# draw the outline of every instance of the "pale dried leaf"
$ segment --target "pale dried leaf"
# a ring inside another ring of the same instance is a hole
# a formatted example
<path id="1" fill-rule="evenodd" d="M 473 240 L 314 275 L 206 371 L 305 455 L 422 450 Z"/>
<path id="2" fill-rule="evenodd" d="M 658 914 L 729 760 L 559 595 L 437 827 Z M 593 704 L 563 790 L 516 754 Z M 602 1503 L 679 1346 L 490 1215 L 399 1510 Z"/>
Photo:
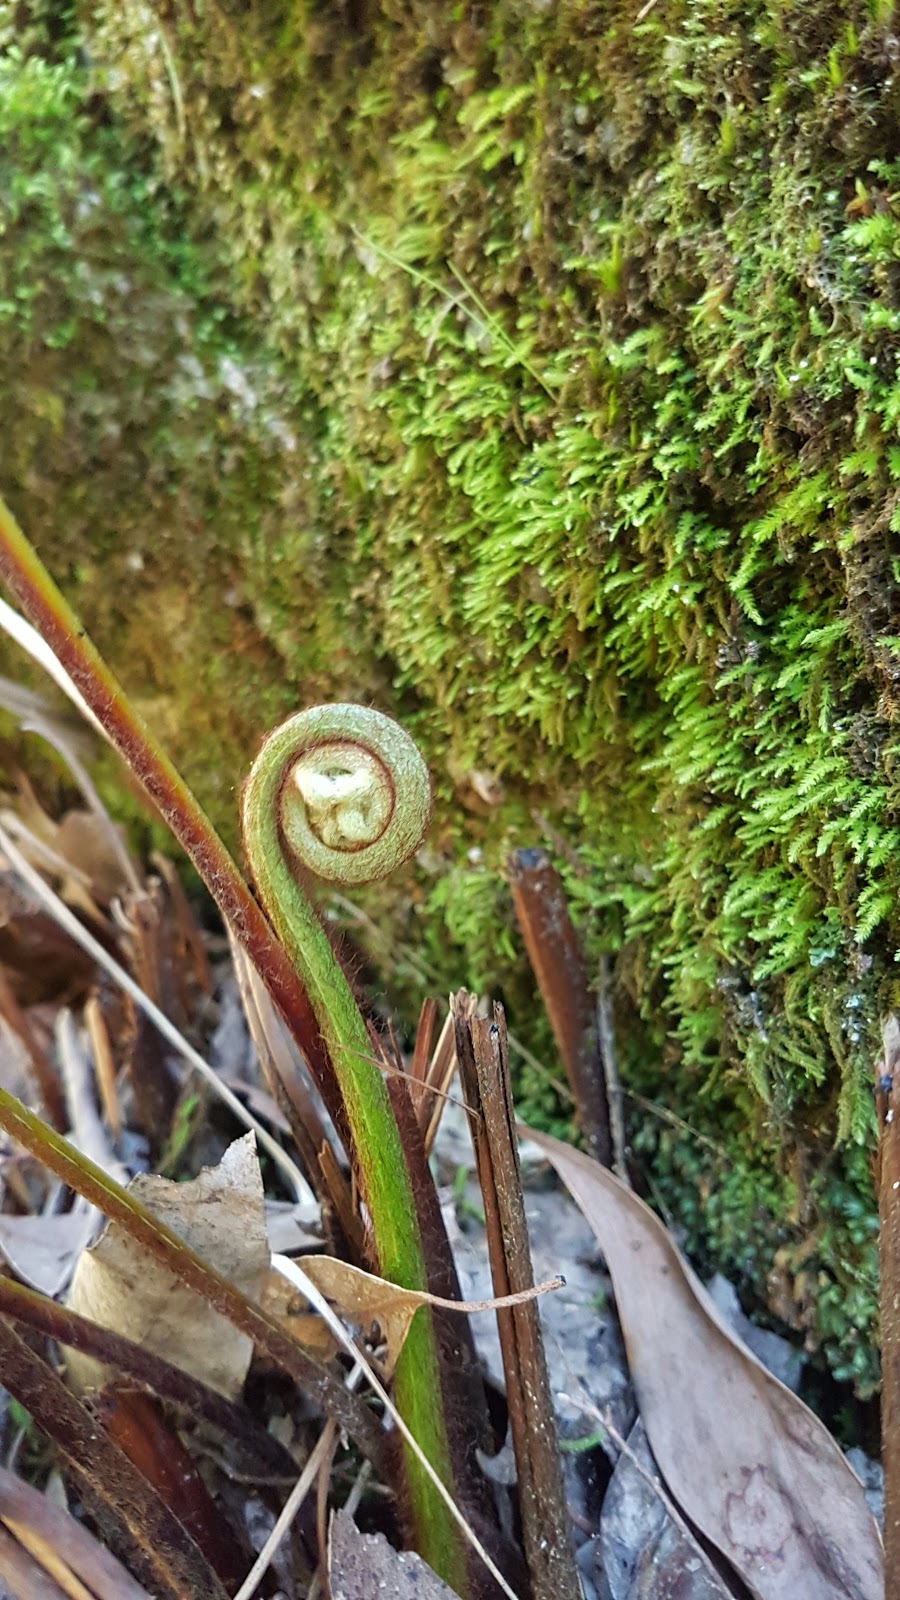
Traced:
<path id="1" fill-rule="evenodd" d="M 412 1552 L 398 1552 L 382 1534 L 362 1534 L 348 1512 L 339 1509 L 332 1518 L 329 1541 L 329 1581 L 333 1600 L 458 1600 L 454 1591 L 440 1579 L 420 1556 Z"/>
<path id="2" fill-rule="evenodd" d="M 269 1248 L 272 1253 L 289 1255 L 321 1248 L 321 1228 L 319 1224 L 319 1207 L 313 1198 L 312 1204 L 286 1201 L 278 1201 L 267 1198 L 265 1204 L 266 1223 Z"/>
<path id="3" fill-rule="evenodd" d="M 152 1260 L 117 1226 L 109 1225 L 94 1248 L 81 1256 L 69 1300 L 72 1309 L 167 1359 L 231 1399 L 238 1397 L 252 1356 L 252 1342 L 198 1296 L 177 1281 L 162 1265 Z M 251 1299 L 258 1300 L 269 1265 L 263 1191 L 253 1133 L 232 1143 L 217 1167 L 205 1169 L 197 1179 L 178 1184 L 151 1174 L 134 1178 L 129 1191 L 194 1250 Z M 79 1387 L 94 1387 L 105 1380 L 102 1367 L 72 1352 L 68 1369 Z"/>
<path id="4" fill-rule="evenodd" d="M 304 1271 L 322 1293 L 338 1310 L 346 1322 L 367 1330 L 374 1323 L 379 1324 L 387 1349 L 387 1370 L 393 1370 L 416 1312 L 422 1305 L 430 1305 L 465 1314 L 491 1311 L 499 1307 L 521 1304 L 561 1286 L 564 1280 L 559 1277 L 533 1288 L 501 1297 L 468 1302 L 448 1300 L 423 1291 L 405 1289 L 343 1261 L 322 1255 L 308 1257 L 304 1262 Z"/>
<path id="5" fill-rule="evenodd" d="M 693 1523 L 730 1560 L 757 1600 L 884 1600 L 883 1558 L 879 1533 L 858 1481 L 824 1426 L 740 1344 L 720 1318 L 710 1299 L 654 1213 L 609 1171 L 556 1139 L 527 1130 L 558 1172 L 597 1235 L 612 1278 L 635 1390 L 649 1442 L 670 1493 Z"/>
<path id="6" fill-rule="evenodd" d="M 117 896 L 124 894 L 131 886 L 123 871 L 122 850 L 123 836 L 105 816 L 83 810 L 74 809 L 65 813 L 56 830 L 53 842 L 56 852 L 76 870 L 89 880 L 93 899 L 101 905 L 107 905 Z"/>

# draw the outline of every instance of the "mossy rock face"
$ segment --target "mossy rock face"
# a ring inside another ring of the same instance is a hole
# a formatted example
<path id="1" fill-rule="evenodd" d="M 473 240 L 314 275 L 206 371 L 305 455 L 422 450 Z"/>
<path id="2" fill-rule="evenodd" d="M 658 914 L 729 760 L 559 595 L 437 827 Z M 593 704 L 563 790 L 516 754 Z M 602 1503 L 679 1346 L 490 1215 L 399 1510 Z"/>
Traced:
<path id="1" fill-rule="evenodd" d="M 234 787 L 258 735 L 296 701 L 354 695 L 399 713 L 420 739 L 438 782 L 436 844 L 406 905 L 407 939 L 447 983 L 504 984 L 519 1030 L 533 1039 L 500 870 L 512 843 L 557 846 L 591 954 L 615 954 L 623 1073 L 629 1086 L 683 1120 L 635 1111 L 635 1140 L 691 1245 L 743 1280 L 864 1388 L 873 1381 L 874 1229 L 867 1154 L 879 1010 L 896 1003 L 900 922 L 897 806 L 900 230 L 900 56 L 893 5 L 661 0 L 638 21 L 635 5 L 500 0 L 493 6 L 265 4 L 151 8 L 137 0 L 84 3 L 78 43 L 52 37 L 37 0 L 0 84 L 3 193 L 18 265 L 3 251 L 4 470 L 23 521 L 215 814 L 230 828 Z M 526 1071 L 522 1094 L 533 1115 L 545 1089 Z"/>

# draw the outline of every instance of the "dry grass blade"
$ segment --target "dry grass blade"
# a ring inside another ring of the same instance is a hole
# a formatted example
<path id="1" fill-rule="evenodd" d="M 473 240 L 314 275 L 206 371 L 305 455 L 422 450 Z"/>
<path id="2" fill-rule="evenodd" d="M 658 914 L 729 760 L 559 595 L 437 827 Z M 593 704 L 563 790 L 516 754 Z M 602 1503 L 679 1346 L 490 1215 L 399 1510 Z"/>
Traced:
<path id="1" fill-rule="evenodd" d="M 232 926 L 264 979 L 307 1060 L 333 1116 L 340 1112 L 309 998 L 292 964 L 210 821 L 125 695 L 0 496 L 0 574 L 23 609 L 40 628 L 40 660 L 52 674 L 90 719 L 120 754 L 166 822 L 212 894 L 226 923 Z M 37 646 L 19 625 L 22 620 L 6 606 L 1 609 L 5 624 L 34 654 Z"/>
<path id="2" fill-rule="evenodd" d="M 328 1422 L 309 1456 L 301 1474 L 294 1485 L 264 1545 L 246 1578 L 235 1595 L 233 1600 L 252 1600 L 258 1589 L 279 1545 L 295 1520 L 305 1499 L 318 1476 L 328 1473 L 338 1440 L 338 1431 L 332 1422 Z M 355 1389 L 362 1374 L 362 1366 L 357 1362 L 348 1374 L 346 1385 L 349 1390 Z"/>
<path id="3" fill-rule="evenodd" d="M 247 1576 L 234 1596 L 234 1600 L 252 1600 L 260 1585 L 279 1545 L 295 1520 L 318 1475 L 323 1462 L 327 1462 L 333 1452 L 338 1432 L 333 1423 L 328 1422 L 310 1454 L 302 1472 L 286 1501 L 264 1545 Z"/>
<path id="4" fill-rule="evenodd" d="M 41 1493 L 0 1466 L 0 1518 L 27 1547 L 29 1535 L 37 1536 L 44 1546 L 53 1550 L 72 1572 L 86 1583 L 97 1600 L 151 1600 L 146 1590 L 132 1577 L 111 1552 L 102 1545 L 72 1516 Z"/>
<path id="5" fill-rule="evenodd" d="M 669 1490 L 689 1519 L 726 1556 L 757 1600 L 885 1600 L 881 1539 L 861 1486 L 826 1429 L 801 1401 L 766 1371 L 728 1329 L 658 1218 L 614 1175 L 582 1153 L 546 1135 L 524 1130 L 545 1153 L 592 1227 L 604 1253 L 612 1280 L 633 1382 L 648 1440 Z"/>
<path id="6" fill-rule="evenodd" d="M 13 1596 L 13 1600 L 71 1600 L 34 1556 L 30 1554 L 8 1529 L 0 1526 L 0 1577 L 7 1593 Z"/>
<path id="7" fill-rule="evenodd" d="M 537 1306 L 530 1302 L 497 1310 L 510 1423 L 516 1461 L 524 1547 L 535 1600 L 580 1600 L 581 1588 L 574 1557 L 547 1366 Z M 473 998 L 462 992 L 450 1002 L 456 1030 L 456 1050 L 467 1103 L 473 1113 L 473 1135 L 479 1179 L 484 1203 L 494 1294 L 503 1297 L 534 1288 L 514 1121 L 503 1010 L 495 1003 L 492 1020 L 475 1016 Z"/>
<path id="8" fill-rule="evenodd" d="M 102 725 L 51 648 L 32 625 L 4 600 L 0 599 L 0 627 L 56 682 L 58 686 L 76 707 L 84 718 L 102 737 L 106 736 Z"/>
<path id="9" fill-rule="evenodd" d="M 108 1437 L 94 1416 L 67 1389 L 57 1374 L 26 1345 L 4 1320 L 0 1318 L 0 1355 L 5 1387 L 24 1406 L 44 1433 L 55 1442 L 68 1474 L 108 1535 L 134 1558 L 152 1589 L 167 1600 L 184 1600 L 184 1595 L 203 1595 L 205 1600 L 226 1600 L 225 1590 L 186 1532 L 136 1468 Z"/>

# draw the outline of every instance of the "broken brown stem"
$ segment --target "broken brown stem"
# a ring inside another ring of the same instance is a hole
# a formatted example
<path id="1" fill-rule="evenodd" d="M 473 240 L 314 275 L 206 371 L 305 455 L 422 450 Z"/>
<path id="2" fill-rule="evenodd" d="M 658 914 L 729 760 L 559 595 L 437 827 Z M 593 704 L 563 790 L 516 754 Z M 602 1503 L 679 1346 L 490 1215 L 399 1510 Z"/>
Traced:
<path id="1" fill-rule="evenodd" d="M 543 850 L 523 848 L 512 855 L 509 867 L 514 904 L 527 951 L 576 1104 L 576 1114 L 589 1154 L 607 1167 L 612 1163 L 612 1148 L 606 1086 L 597 1035 L 595 1009 L 589 989 L 582 947 L 570 916 L 560 876 Z"/>
<path id="2" fill-rule="evenodd" d="M 511 1431 L 516 1462 L 524 1547 L 535 1600 L 580 1600 L 581 1587 L 575 1562 L 550 1385 L 537 1304 L 530 1302 L 497 1310 Z M 473 1113 L 473 1136 L 479 1180 L 483 1198 L 494 1294 L 499 1297 L 534 1287 L 526 1221 L 508 1065 L 504 1008 L 495 1002 L 492 1019 L 476 1017 L 474 999 L 462 990 L 451 1002 L 456 1031 L 456 1046 L 465 1098 Z"/>

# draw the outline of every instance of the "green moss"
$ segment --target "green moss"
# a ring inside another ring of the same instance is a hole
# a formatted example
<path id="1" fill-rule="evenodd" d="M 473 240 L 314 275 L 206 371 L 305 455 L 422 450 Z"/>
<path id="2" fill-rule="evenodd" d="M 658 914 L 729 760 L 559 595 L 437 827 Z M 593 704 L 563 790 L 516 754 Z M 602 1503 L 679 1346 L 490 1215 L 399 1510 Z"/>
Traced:
<path id="1" fill-rule="evenodd" d="M 809 1329 L 838 1367 L 870 1382 L 874 1273 L 870 1235 L 850 1222 L 848 1194 L 872 1207 L 862 1148 L 873 1136 L 869 1086 L 879 1010 L 898 1000 L 897 583 L 900 278 L 900 81 L 890 6 L 674 0 L 635 24 L 635 6 L 592 1 L 325 8 L 306 0 L 188 9 L 106 0 L 81 7 L 93 96 L 73 65 L 50 121 L 13 102 L 21 148 L 3 159 L 40 188 L 26 266 L 3 293 L 6 370 L 27 372 L 27 397 L 3 400 L 18 432 L 19 510 L 71 586 L 93 629 L 135 685 L 153 685 L 151 711 L 219 818 L 228 817 L 244 751 L 290 699 L 350 693 L 400 710 L 424 743 L 440 789 L 435 849 L 420 878 L 413 935 L 444 976 L 503 984 L 521 1031 L 528 1032 L 525 980 L 515 962 L 499 873 L 509 844 L 534 842 L 536 807 L 581 857 L 569 878 L 591 955 L 614 953 L 628 1081 L 729 1152 L 723 1167 L 704 1143 L 675 1147 L 654 1120 L 644 1132 L 661 1192 L 696 1244 L 733 1263 L 763 1292 L 776 1245 L 797 1282 L 811 1269 L 789 1261 L 818 1228 Z M 50 176 L 49 145 L 67 153 L 66 185 Z M 70 195 L 99 194 L 89 226 Z"/>

